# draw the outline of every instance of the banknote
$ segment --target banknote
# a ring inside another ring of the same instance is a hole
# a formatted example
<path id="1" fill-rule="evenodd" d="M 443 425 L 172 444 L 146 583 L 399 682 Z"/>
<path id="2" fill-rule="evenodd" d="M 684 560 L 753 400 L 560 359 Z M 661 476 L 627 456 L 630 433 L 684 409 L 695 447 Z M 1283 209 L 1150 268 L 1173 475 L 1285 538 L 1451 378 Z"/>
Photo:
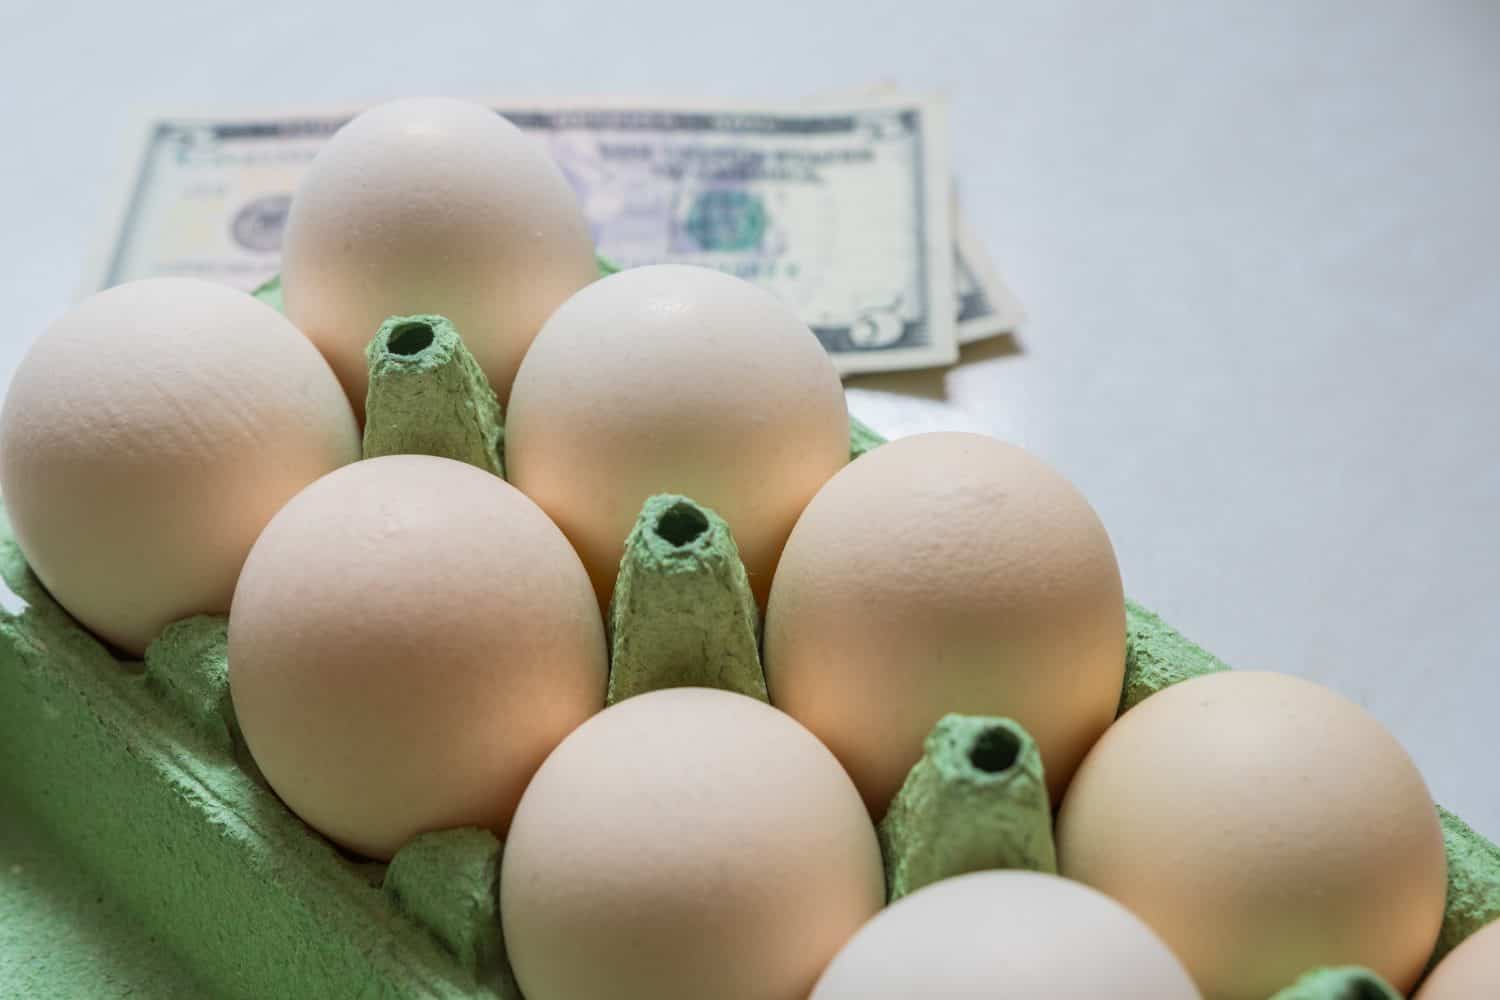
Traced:
<path id="1" fill-rule="evenodd" d="M 1024 310 L 1019 300 L 995 269 L 983 244 L 971 227 L 955 211 L 953 222 L 955 237 L 955 291 L 958 299 L 956 332 L 959 344 L 966 344 L 989 337 L 1014 332 L 1025 319 Z"/>
<path id="2" fill-rule="evenodd" d="M 957 340 L 963 344 L 1014 331 L 1024 321 L 1024 311 L 1019 300 L 1000 277 L 977 235 L 961 216 L 956 196 L 952 208 L 953 213 L 955 290 L 957 297 Z M 896 98 L 905 93 L 894 79 L 881 79 L 861 84 L 834 88 L 809 96 L 805 102 L 812 106 L 836 106 L 854 101 L 876 98 Z"/>
<path id="3" fill-rule="evenodd" d="M 940 101 L 885 95 L 830 105 L 739 105 L 723 102 L 601 99 L 491 100 L 486 103 L 541 142 L 576 190 L 601 253 L 624 266 L 671 262 L 711 266 L 764 285 L 798 310 L 844 373 L 938 366 L 956 360 L 958 323 L 968 301 L 986 318 L 984 271 L 955 266 L 945 113 Z M 242 114 L 158 114 L 146 116 L 125 167 L 118 202 L 88 282 L 91 290 L 151 275 L 193 275 L 251 289 L 277 271 L 282 231 L 299 177 L 324 143 L 358 108 Z"/>

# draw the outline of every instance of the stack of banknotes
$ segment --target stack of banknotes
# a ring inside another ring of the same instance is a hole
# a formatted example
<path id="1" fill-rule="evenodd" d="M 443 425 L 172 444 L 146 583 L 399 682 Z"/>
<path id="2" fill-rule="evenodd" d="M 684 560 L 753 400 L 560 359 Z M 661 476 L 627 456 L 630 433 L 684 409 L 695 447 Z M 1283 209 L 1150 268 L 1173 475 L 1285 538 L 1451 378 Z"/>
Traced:
<path id="1" fill-rule="evenodd" d="M 882 91 L 782 105 L 693 100 L 547 99 L 485 100 L 500 113 L 543 143 L 578 193 L 600 252 L 622 267 L 667 262 L 712 266 L 761 284 L 795 306 L 845 374 L 942 366 L 956 361 L 960 344 L 1014 331 L 1023 312 L 957 211 L 949 165 L 945 108 L 939 100 Z M 90 291 L 146 276 L 185 274 L 252 289 L 277 271 L 282 230 L 301 173 L 332 134 L 360 107 L 247 113 L 145 115 L 122 169 L 117 202 L 86 282 Z"/>

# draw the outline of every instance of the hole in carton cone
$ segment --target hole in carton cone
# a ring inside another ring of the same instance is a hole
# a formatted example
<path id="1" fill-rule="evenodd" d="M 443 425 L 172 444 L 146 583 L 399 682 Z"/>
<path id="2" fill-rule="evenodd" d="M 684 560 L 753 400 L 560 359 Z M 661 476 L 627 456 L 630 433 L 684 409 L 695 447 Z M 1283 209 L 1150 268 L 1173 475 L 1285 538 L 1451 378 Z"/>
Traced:
<path id="1" fill-rule="evenodd" d="M 1360 976 L 1350 984 L 1350 989 L 1344 993 L 1344 1000 L 1385 1000 L 1390 995 L 1368 976 Z"/>
<path id="2" fill-rule="evenodd" d="M 984 729 L 974 741 L 969 751 L 969 760 L 974 767 L 987 773 L 998 774 L 1012 767 L 1018 758 L 1021 746 L 1019 738 L 1010 729 L 999 726 Z"/>
<path id="3" fill-rule="evenodd" d="M 432 344 L 435 336 L 431 327 L 422 323 L 408 323 L 396 327 L 388 337 L 387 346 L 390 353 L 405 356 L 418 354 Z"/>
<path id="4" fill-rule="evenodd" d="M 677 503 L 662 513 L 658 519 L 655 530 L 659 537 L 675 546 L 681 547 L 690 543 L 707 531 L 709 526 L 706 516 L 694 506 L 684 503 Z"/>

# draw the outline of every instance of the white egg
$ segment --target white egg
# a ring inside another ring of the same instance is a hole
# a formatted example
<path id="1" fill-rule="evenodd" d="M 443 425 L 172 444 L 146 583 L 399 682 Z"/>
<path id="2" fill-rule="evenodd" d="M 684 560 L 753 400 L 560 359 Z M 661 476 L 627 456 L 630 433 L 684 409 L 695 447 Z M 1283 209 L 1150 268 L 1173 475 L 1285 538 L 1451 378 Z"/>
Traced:
<path id="1" fill-rule="evenodd" d="M 561 739 L 603 705 L 608 666 L 602 621 L 582 566 L 563 536 L 537 507 L 502 479 L 461 462 L 429 456 L 389 455 L 355 463 L 319 480 L 292 500 L 266 527 L 245 564 L 229 621 L 229 680 L 235 709 L 249 749 L 271 786 L 307 823 L 354 851 L 385 860 L 418 832 L 461 826 L 484 826 L 504 836 L 517 802 L 536 768 Z"/>
<path id="2" fill-rule="evenodd" d="M 882 817 L 936 722 L 949 712 L 1012 717 L 1027 729 L 1039 745 L 1052 802 L 1057 802 L 1079 762 L 1115 716 L 1124 675 L 1125 609 L 1120 573 L 1110 538 L 1090 504 L 1067 479 L 1028 452 L 986 436 L 932 432 L 890 442 L 848 464 L 816 494 L 790 534 L 775 578 L 765 619 L 764 664 L 771 701 L 807 726 L 834 751 L 859 786 L 874 816 Z"/>
<path id="3" fill-rule="evenodd" d="M 676 687 L 628 698 L 583 723 L 559 744 L 538 770 L 517 809 L 503 857 L 500 898 L 505 940 L 519 985 L 530 1000 L 805 1000 L 819 974 L 839 948 L 883 903 L 885 886 L 877 837 L 852 783 L 827 748 L 795 721 L 755 699 L 718 690 Z"/>
<path id="4" fill-rule="evenodd" d="M 1059 871 L 1096 888 L 1129 907 L 1173 949 L 1211 1000 L 1261 1000 L 1317 966 L 1360 965 L 1373 970 L 1405 995 L 1425 967 L 1442 924 L 1448 884 L 1443 830 L 1429 791 L 1410 757 L 1387 729 L 1353 701 L 1308 680 L 1270 672 L 1235 670 L 1203 675 L 1161 690 L 1125 713 L 1092 747 L 1061 804 L 1056 825 Z"/>
<path id="5" fill-rule="evenodd" d="M 227 612 L 241 566 L 260 531 L 285 502 L 310 482 L 361 455 L 356 419 L 327 363 L 293 325 L 268 306 L 241 292 L 196 279 L 166 278 L 132 282 L 94 295 L 64 315 L 33 345 L 17 371 L 0 417 L 0 484 L 17 539 L 38 577 L 70 612 L 96 634 L 132 654 L 139 654 L 166 624 L 191 614 Z"/>
<path id="6" fill-rule="evenodd" d="M 509 478 L 550 514 L 578 549 L 604 604 L 612 593 L 625 539 L 645 499 L 656 493 L 681 493 L 713 509 L 729 523 L 758 600 L 764 601 L 777 560 L 796 519 L 813 494 L 848 461 L 848 418 L 839 378 L 816 336 L 792 310 L 760 287 L 707 268 L 660 265 L 622 271 L 579 292 L 558 310 L 537 338 L 516 379 L 506 422 Z"/>
<path id="7" fill-rule="evenodd" d="M 1030 1000 L 1046 996 L 1062 1000 L 1111 997 L 1159 1000 L 1200 1000 L 1200 994 L 1180 962 L 1157 936 L 1127 909 L 1095 890 L 1056 876 L 1027 871 L 984 871 L 939 881 L 897 901 L 866 924 L 836 956 L 813 991 L 812 1000 L 964 1000 Z"/>
<path id="8" fill-rule="evenodd" d="M 573 191 L 539 144 L 489 108 L 456 99 L 404 99 L 372 108 L 345 125 L 319 153 L 298 187 L 287 222 L 281 276 L 288 315 L 327 356 L 358 412 L 362 413 L 368 381 L 363 350 L 387 316 L 436 313 L 453 321 L 503 401 L 527 346 L 550 314 L 568 296 L 597 276 L 590 232 Z"/>

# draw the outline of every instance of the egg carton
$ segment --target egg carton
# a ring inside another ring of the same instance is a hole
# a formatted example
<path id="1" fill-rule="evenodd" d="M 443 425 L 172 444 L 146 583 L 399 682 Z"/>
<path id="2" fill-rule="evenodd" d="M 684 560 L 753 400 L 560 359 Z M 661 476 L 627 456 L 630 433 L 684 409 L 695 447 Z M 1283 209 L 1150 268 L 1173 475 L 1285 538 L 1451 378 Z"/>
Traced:
<path id="1" fill-rule="evenodd" d="M 364 861 L 340 850 L 288 811 L 259 773 L 239 732 L 228 690 L 226 619 L 202 615 L 171 624 L 137 662 L 118 659 L 56 604 L 31 572 L 0 510 L 0 572 L 13 598 L 0 616 L 0 800 L 18 804 L 48 827 L 69 859 L 92 873 L 202 983 L 228 997 L 521 998 L 505 957 L 497 902 L 502 844 L 488 830 L 460 829 L 418 835 L 387 864 Z M 609 702 L 656 688 L 696 684 L 767 698 L 758 652 L 759 616 L 728 525 L 713 511 L 684 496 L 660 495 L 647 500 L 627 542 L 608 622 L 611 648 Z M 949 875 L 986 868 L 1056 869 L 1050 806 L 1036 744 L 1014 720 L 951 715 L 940 721 L 878 830 L 892 899 Z M 456 458 L 503 475 L 503 429 L 499 405 L 456 330 L 440 316 L 392 317 L 371 343 L 365 454 L 424 453 Z M 1448 905 L 1433 962 L 1500 913 L 1500 851 L 1447 811 L 1441 813 L 1449 865 Z M 1127 601 L 1127 652 L 1120 712 L 1167 685 L 1227 667 L 1144 608 Z M 1318 969 L 1277 995 L 1277 1000 L 1397 997 L 1376 975 L 1361 969 Z M 80 992 L 24 968 L 5 973 L 0 988 L 25 996 L 75 996 Z M 884 439 L 852 419 L 851 458 L 877 447 Z M 279 306 L 274 282 L 256 294 Z"/>

